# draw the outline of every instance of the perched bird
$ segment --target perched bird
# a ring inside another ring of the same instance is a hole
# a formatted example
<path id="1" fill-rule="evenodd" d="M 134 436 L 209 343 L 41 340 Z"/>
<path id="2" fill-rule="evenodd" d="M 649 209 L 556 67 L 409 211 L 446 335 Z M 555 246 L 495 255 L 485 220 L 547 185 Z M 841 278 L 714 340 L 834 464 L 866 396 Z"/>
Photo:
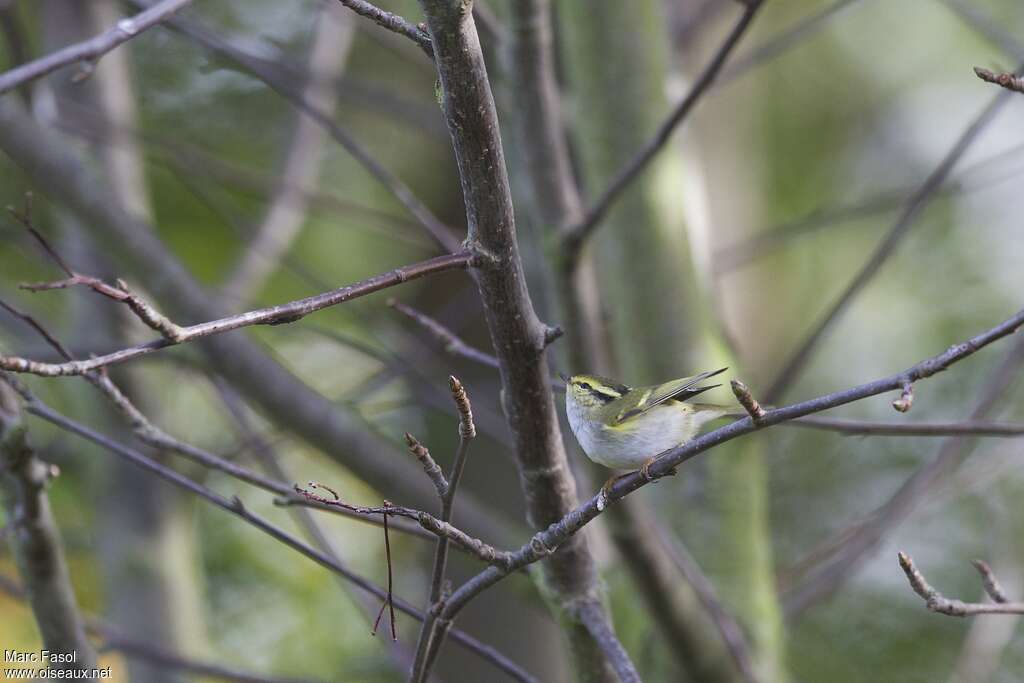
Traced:
<path id="1" fill-rule="evenodd" d="M 600 376 L 582 374 L 563 378 L 566 383 L 566 411 L 570 426 L 579 444 L 590 459 L 606 467 L 617 469 L 639 469 L 646 477 L 649 465 L 662 452 L 690 441 L 704 423 L 725 415 L 731 411 L 729 407 L 689 402 L 692 398 L 720 384 L 697 386 L 704 380 L 724 372 L 727 367 L 655 385 L 632 388 Z M 601 490 L 605 492 L 617 477 L 612 477 Z"/>

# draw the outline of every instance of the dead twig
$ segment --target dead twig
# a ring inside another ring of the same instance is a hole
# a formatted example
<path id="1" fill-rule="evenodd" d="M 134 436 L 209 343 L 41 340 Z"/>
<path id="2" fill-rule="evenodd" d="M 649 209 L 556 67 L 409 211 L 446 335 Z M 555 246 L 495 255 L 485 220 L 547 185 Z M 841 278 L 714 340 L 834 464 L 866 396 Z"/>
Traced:
<path id="1" fill-rule="evenodd" d="M 1024 93 L 1024 77 L 1009 72 L 997 73 L 987 69 L 979 67 L 974 67 L 974 71 L 977 76 L 984 81 L 998 85 L 1008 90 L 1020 93 Z"/>
<path id="2" fill-rule="evenodd" d="M 1010 614 L 1017 615 L 1024 614 L 1024 602 L 1009 602 L 987 564 L 980 560 L 974 560 L 972 563 L 981 575 L 986 592 L 994 601 L 993 603 L 970 603 L 945 597 L 927 582 L 908 554 L 899 551 L 898 558 L 900 566 L 906 575 L 913 590 L 925 601 L 927 609 L 934 612 L 951 616 L 963 617 L 981 614 Z"/>
<path id="3" fill-rule="evenodd" d="M 14 356 L 0 356 L 0 369 L 51 377 L 81 375 L 109 365 L 119 363 L 175 345 L 253 325 L 276 325 L 294 322 L 314 312 L 431 274 L 468 267 L 472 257 L 467 251 L 437 257 L 399 268 L 344 287 L 294 301 L 189 326 L 181 327 L 167 321 L 167 326 L 159 328 L 163 338 L 85 360 L 68 361 L 64 363 L 44 363 Z M 162 317 L 136 297 L 121 291 L 122 298 L 132 309 L 152 327 Z M 173 336 L 166 336 L 165 327 L 168 333 L 173 329 Z"/>
<path id="4" fill-rule="evenodd" d="M 46 75 L 62 67 L 79 62 L 85 62 L 91 66 L 86 69 L 86 74 L 99 58 L 124 43 L 163 21 L 193 1 L 191 0 L 164 0 L 130 18 L 121 19 L 115 26 L 92 38 L 63 48 L 34 61 L 16 67 L 0 75 L 0 95 L 5 93 L 21 85 Z"/>

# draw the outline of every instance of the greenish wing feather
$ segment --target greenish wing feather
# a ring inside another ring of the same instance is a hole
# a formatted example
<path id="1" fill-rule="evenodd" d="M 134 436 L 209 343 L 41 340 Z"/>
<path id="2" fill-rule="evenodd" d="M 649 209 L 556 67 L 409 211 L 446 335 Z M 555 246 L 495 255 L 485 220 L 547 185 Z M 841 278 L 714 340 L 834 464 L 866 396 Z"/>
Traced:
<path id="1" fill-rule="evenodd" d="M 723 368 L 715 371 L 710 371 L 693 376 L 677 379 L 658 385 L 635 388 L 632 393 L 640 398 L 637 402 L 632 395 L 627 397 L 631 407 L 622 410 L 614 421 L 618 424 L 647 412 L 654 407 L 672 399 L 686 400 L 718 385 L 712 385 L 694 388 L 695 385 L 708 378 L 723 372 L 728 368 Z"/>

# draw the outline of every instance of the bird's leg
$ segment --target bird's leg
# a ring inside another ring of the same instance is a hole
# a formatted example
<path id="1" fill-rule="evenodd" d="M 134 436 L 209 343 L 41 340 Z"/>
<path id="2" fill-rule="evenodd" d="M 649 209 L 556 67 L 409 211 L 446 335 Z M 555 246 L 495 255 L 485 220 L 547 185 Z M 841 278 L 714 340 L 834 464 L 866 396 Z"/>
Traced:
<path id="1" fill-rule="evenodd" d="M 597 506 L 599 511 L 602 511 L 606 507 L 609 500 L 609 496 L 611 489 L 616 482 L 627 475 L 625 474 L 613 474 L 602 486 L 598 495 Z"/>
<path id="2" fill-rule="evenodd" d="M 654 480 L 655 478 L 649 471 L 650 466 L 660 457 L 658 456 L 653 456 L 645 461 L 639 470 L 639 472 L 644 479 L 649 482 Z M 671 476 L 675 475 L 677 471 L 675 467 L 674 467 L 665 474 Z"/>

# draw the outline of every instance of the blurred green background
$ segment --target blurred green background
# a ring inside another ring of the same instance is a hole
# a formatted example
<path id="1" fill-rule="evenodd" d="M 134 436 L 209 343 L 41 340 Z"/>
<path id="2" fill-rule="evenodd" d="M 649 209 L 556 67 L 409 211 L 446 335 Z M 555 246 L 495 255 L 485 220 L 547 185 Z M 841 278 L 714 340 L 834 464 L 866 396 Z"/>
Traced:
<path id="1" fill-rule="evenodd" d="M 626 383 L 657 381 L 648 354 L 680 377 L 715 363 L 722 337 L 705 329 L 718 324 L 734 339 L 740 360 L 734 369 L 757 392 L 764 388 L 889 230 L 905 201 L 998 91 L 974 77 L 973 65 L 1009 71 L 1024 55 L 1024 5 L 1008 1 L 900 0 L 768 0 L 719 83 L 602 228 L 594 250 L 606 315 L 620 337 L 618 365 Z M 871 514 L 940 449 L 942 438 L 859 437 L 779 427 L 713 451 L 639 494 L 698 561 L 748 633 L 769 677 L 795 681 L 1020 681 L 1024 668 L 1016 617 L 947 618 L 927 612 L 896 565 L 896 549 L 906 550 L 945 595 L 978 601 L 983 593 L 969 559 L 990 560 L 1011 596 L 1024 597 L 1024 515 L 1017 439 L 982 439 L 967 444 L 970 456 L 942 473 L 835 592 L 787 614 L 803 567 L 829 559 L 816 550 Z M 368 632 L 372 614 L 325 570 L 211 506 L 185 497 L 66 433 L 32 419 L 32 444 L 63 473 L 49 487 L 82 608 L 191 657 L 254 672 L 333 681 L 402 681 L 401 649 L 414 647 L 418 624 L 400 616 L 398 650 Z M 298 126 L 294 107 L 249 73 L 178 33 L 156 27 L 103 60 L 94 76 L 76 83 L 66 68 L 20 92 L 47 131 L 96 160 L 119 145 L 142 158 L 142 200 L 165 244 L 211 292 L 224 285 L 264 222 Z M 798 401 L 893 373 L 999 322 L 1022 306 L 1024 95 L 1018 95 L 985 126 L 894 254 L 818 348 L 808 369 L 780 402 Z M 299 323 L 244 331 L 299 377 L 395 446 L 367 457 L 403 460 L 402 433 L 413 432 L 446 465 L 458 437 L 445 379 L 457 374 L 470 391 L 482 435 L 471 451 L 464 489 L 490 506 L 509 531 L 498 545 L 515 546 L 527 538 L 520 488 L 502 414 L 497 372 L 453 355 L 384 303 L 390 295 L 427 313 L 480 349 L 490 345 L 473 281 L 454 271 L 316 313 Z M 429 62 L 415 46 L 330 3 L 307 0 L 205 0 L 181 15 L 272 64 L 304 69 L 321 23 L 334 22 L 336 120 L 463 238 L 465 224 L 457 176 Z M 683 94 L 736 15 L 735 2 L 563 0 L 554 4 L 563 104 L 578 174 L 591 198 Z M 297 232 L 256 290 L 219 300 L 231 312 L 300 298 L 440 253 L 428 234 L 343 148 L 320 136 Z M 225 408 L 205 357 L 187 346 L 148 356 L 116 371 L 155 423 L 182 439 L 251 464 L 250 446 Z M 28 294 L 16 284 L 61 276 L 14 219 L 0 218 L 0 297 L 37 317 L 80 357 L 150 338 L 151 333 L 87 290 Z M 500 32 L 482 35 L 499 106 L 531 293 L 544 321 L 559 324 L 558 289 L 550 275 L 551 227 L 535 218 L 516 116 L 522 103 L 511 78 L 507 1 L 487 1 Z M 481 597 L 457 623 L 546 681 L 570 677 L 557 626 L 527 577 L 513 578 Z M 592 537 L 618 632 L 646 680 L 686 680 L 599 520 Z M 114 278 L 128 269 L 120 255 L 0 155 L 0 203 L 19 207 L 33 190 L 35 224 L 78 270 Z M 834 412 L 845 417 L 916 422 L 966 419 L 1010 341 L 978 354 L 920 385 L 911 414 L 898 416 L 883 395 Z M 6 38 L 2 67 L 98 32 L 78 22 L 68 0 L 0 2 Z M 323 480 L 360 505 L 392 499 L 267 418 L 253 416 L 293 481 Z M 32 389 L 59 410 L 126 441 L 127 429 L 82 380 L 27 377 Z M 360 574 L 384 583 L 383 536 L 375 527 L 325 515 L 321 521 L 341 556 Z M 393 534 L 397 593 L 421 606 L 428 586 L 432 543 Z M 285 510 L 223 475 L 183 465 L 181 470 L 299 534 Z M 0 647 L 36 650 L 38 633 L 25 605 L 0 594 Z M 119 54 L 131 72 L 121 91 L 137 111 L 120 120 L 95 95 L 101 72 Z M 0 312 L 0 351 L 45 360 L 54 356 L 19 320 Z M 492 668 L 448 644 L 437 675 L 443 680 L 503 680 Z M 117 680 L 179 680 L 172 674 L 110 654 Z M 1024 420 L 1024 394 L 1014 381 L 989 419 Z M 759 465 L 739 478 L 713 464 L 747 456 L 750 441 Z M 701 285 L 690 300 L 657 284 L 679 272 Z M 565 431 L 584 495 L 600 485 Z M 616 255 L 645 244 L 668 263 L 619 262 Z M 618 120 L 594 102 L 631 102 L 632 118 Z M 412 1 L 379 3 L 415 22 L 422 16 Z M 552 346 L 554 370 L 567 370 L 566 339 Z M 838 9 L 795 35 L 788 31 L 836 4 Z M 477 565 L 459 555 L 452 571 L 467 578 Z M 626 36 L 622 46 L 596 40 L 603 30 Z M 602 26 L 619 10 L 630 16 L 624 26 Z M 13 561 L 3 548 L 0 572 L 14 577 Z M 131 276 L 129 284 L 145 292 L 156 284 Z M 760 547 L 753 566 L 739 545 Z M 112 1 L 107 12 L 133 11 Z"/>

